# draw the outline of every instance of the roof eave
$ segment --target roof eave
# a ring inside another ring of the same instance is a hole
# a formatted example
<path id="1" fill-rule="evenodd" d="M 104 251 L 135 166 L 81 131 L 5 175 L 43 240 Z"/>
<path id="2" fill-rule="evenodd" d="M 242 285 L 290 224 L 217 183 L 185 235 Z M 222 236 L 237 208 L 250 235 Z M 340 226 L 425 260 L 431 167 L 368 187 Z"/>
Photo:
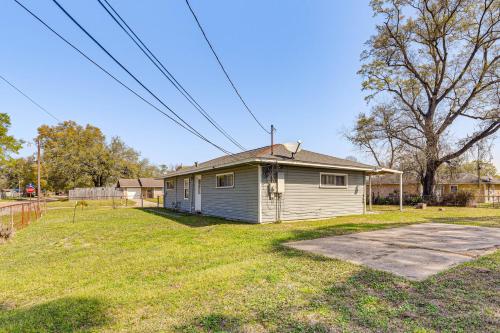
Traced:
<path id="1" fill-rule="evenodd" d="M 164 179 L 169 178 L 186 175 L 213 170 L 252 163 L 276 163 L 280 165 L 291 165 L 309 167 L 313 167 L 331 169 L 337 169 L 368 172 L 373 174 L 388 173 L 404 173 L 398 170 L 385 168 L 346 166 L 331 164 L 327 164 L 308 162 L 297 161 L 293 160 L 287 161 L 273 159 L 261 158 L 252 158 L 228 163 L 227 163 L 216 166 L 206 167 L 201 167 L 184 171 L 175 172 L 165 176 Z"/>

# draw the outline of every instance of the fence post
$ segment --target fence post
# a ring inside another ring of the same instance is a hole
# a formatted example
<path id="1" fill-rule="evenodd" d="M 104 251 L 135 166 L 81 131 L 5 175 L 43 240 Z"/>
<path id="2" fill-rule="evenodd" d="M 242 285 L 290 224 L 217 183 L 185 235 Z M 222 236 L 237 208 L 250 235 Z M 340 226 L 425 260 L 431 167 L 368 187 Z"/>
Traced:
<path id="1" fill-rule="evenodd" d="M 24 226 L 24 204 L 21 204 L 21 226 Z"/>
<path id="2" fill-rule="evenodd" d="M 143 205 L 143 199 L 144 201 L 143 196 L 141 192 L 141 208 L 145 207 Z"/>
<path id="3" fill-rule="evenodd" d="M 157 196 L 157 208 L 159 208 L 160 204 L 160 198 L 161 197 Z"/>
<path id="4" fill-rule="evenodd" d="M 13 230 L 14 226 L 14 219 L 13 206 L 10 206 L 11 224 L 10 222 L 11 226 L 11 230 Z"/>

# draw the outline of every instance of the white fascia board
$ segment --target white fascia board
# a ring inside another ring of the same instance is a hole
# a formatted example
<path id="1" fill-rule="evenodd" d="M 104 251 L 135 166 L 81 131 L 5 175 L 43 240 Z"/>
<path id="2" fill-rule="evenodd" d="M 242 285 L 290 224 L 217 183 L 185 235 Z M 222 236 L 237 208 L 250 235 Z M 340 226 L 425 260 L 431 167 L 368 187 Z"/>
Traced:
<path id="1" fill-rule="evenodd" d="M 327 164 L 312 163 L 297 161 L 286 161 L 270 159 L 253 158 L 251 159 L 241 160 L 229 163 L 224 164 L 217 166 L 193 169 L 177 172 L 170 175 L 165 176 L 164 178 L 170 178 L 189 174 L 193 174 L 201 172 L 213 170 L 251 163 L 265 163 L 283 165 L 287 165 L 331 169 L 336 169 L 356 171 L 360 171 L 378 173 L 383 171 L 389 173 L 402 173 L 401 171 L 389 169 L 380 169 L 372 168 L 356 167 Z"/>
<path id="2" fill-rule="evenodd" d="M 277 161 L 278 165 L 287 165 L 300 166 L 317 168 L 336 169 L 346 170 L 359 171 L 365 171 L 374 172 L 378 169 L 371 168 L 355 167 L 336 165 L 330 164 L 326 164 L 312 163 L 297 161 Z M 261 162 L 262 163 L 276 163 L 276 162 L 276 160 L 257 159 L 257 161 Z"/>

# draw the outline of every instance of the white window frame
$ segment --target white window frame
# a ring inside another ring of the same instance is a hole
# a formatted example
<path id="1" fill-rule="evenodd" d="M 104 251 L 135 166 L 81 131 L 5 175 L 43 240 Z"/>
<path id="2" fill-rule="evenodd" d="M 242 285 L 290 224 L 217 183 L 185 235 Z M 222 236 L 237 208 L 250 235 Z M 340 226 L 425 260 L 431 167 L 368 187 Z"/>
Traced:
<path id="1" fill-rule="evenodd" d="M 348 174 L 340 173 L 336 173 L 320 172 L 319 182 L 320 186 L 320 188 L 341 188 L 345 189 L 348 188 Z M 341 176 L 345 177 L 345 185 L 323 185 L 322 182 L 322 177 L 323 175 L 336 176 Z"/>
<path id="2" fill-rule="evenodd" d="M 184 189 L 183 194 L 184 200 L 189 200 L 190 194 L 190 178 L 184 178 Z M 187 182 L 187 188 L 186 185 L 186 180 Z M 186 189 L 187 191 L 187 197 L 186 194 Z"/>
<path id="3" fill-rule="evenodd" d="M 175 189 L 175 181 L 173 180 L 166 180 L 165 183 L 165 188 L 166 190 L 170 190 Z M 173 187 L 169 188 L 168 184 L 170 183 L 172 186 Z"/>
<path id="4" fill-rule="evenodd" d="M 450 193 L 454 194 L 458 193 L 459 189 L 458 184 L 451 184 L 450 187 Z M 456 187 L 456 192 L 453 192 L 452 187 Z"/>
<path id="5" fill-rule="evenodd" d="M 235 177 L 234 172 L 228 172 L 226 173 L 216 174 L 215 181 L 215 187 L 219 189 L 230 188 L 234 188 L 235 182 Z M 232 175 L 233 181 L 231 186 L 218 186 L 218 178 L 221 176 L 225 176 L 227 175 Z"/>

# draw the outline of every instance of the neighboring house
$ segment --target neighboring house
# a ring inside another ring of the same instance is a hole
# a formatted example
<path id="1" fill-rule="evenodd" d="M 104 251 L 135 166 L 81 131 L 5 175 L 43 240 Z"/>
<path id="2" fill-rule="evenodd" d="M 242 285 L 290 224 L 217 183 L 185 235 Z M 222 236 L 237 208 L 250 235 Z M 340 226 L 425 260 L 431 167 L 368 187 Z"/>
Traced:
<path id="1" fill-rule="evenodd" d="M 163 195 L 163 179 L 149 178 L 139 178 L 137 179 L 119 179 L 117 184 L 117 188 L 121 188 L 123 192 L 124 197 L 131 199 L 150 198 L 155 198 Z"/>
<path id="2" fill-rule="evenodd" d="M 459 192 L 470 192 L 475 194 L 478 198 L 478 202 L 491 202 L 495 196 L 500 196 L 500 179 L 486 176 L 481 177 L 479 183 L 477 175 L 466 173 L 459 173 L 443 176 L 438 178 L 435 190 L 437 197 Z M 399 179 L 391 175 L 384 175 L 372 177 L 372 192 L 374 197 L 387 197 L 394 196 L 399 194 Z M 422 195 L 422 186 L 416 177 L 407 176 L 403 177 L 404 187 L 403 195 Z"/>
<path id="3" fill-rule="evenodd" d="M 303 150 L 293 155 L 282 144 L 273 145 L 273 152 L 270 146 L 218 158 L 170 173 L 165 179 L 165 192 L 164 207 L 183 211 L 257 223 L 261 223 L 285 220 L 316 219 L 351 214 L 361 214 L 365 212 L 365 183 L 366 175 L 387 172 L 402 173 L 395 170 L 378 169 L 369 165 Z"/>
<path id="4" fill-rule="evenodd" d="M 1 189 L 0 192 L 0 199 L 7 198 L 11 198 L 19 196 L 17 189 Z"/>

